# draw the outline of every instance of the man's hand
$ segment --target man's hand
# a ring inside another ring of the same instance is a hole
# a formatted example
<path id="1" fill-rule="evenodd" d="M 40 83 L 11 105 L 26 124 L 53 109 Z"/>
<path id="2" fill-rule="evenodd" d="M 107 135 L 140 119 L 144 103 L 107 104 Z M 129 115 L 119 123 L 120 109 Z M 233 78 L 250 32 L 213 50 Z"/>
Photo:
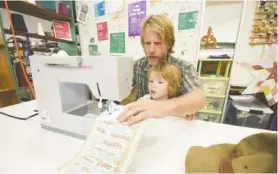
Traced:
<path id="1" fill-rule="evenodd" d="M 187 115 L 191 115 L 195 113 L 206 105 L 206 102 L 204 92 L 202 89 L 197 89 L 178 97 L 166 100 L 159 100 L 140 99 L 135 102 L 128 104 L 123 112 L 117 117 L 120 122 L 126 122 L 131 125 L 133 124 L 149 118 L 156 118 L 168 116 L 177 116 L 179 117 Z M 185 120 L 191 120 L 191 117 L 187 118 L 186 116 Z"/>
<path id="2" fill-rule="evenodd" d="M 130 125 L 134 124 L 149 118 L 155 118 L 164 117 L 165 115 L 162 110 L 161 102 L 152 100 L 144 99 L 143 99 L 132 103 L 128 104 L 123 112 L 118 116 L 118 120 L 121 122 L 126 122 Z"/>

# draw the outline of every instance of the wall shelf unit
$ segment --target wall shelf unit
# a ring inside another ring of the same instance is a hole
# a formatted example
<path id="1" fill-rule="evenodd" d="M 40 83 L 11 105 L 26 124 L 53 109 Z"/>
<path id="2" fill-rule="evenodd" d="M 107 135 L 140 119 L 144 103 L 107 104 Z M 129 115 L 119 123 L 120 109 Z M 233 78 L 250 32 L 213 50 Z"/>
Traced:
<path id="1" fill-rule="evenodd" d="M 50 37 L 39 35 L 35 33 L 31 33 L 19 31 L 15 31 L 15 35 L 29 37 L 29 38 L 42 39 L 48 41 L 64 42 L 70 44 L 76 44 L 74 43 L 76 42 L 67 40 L 59 39 L 58 39 L 54 37 Z M 7 29 L 4 29 L 5 34 L 12 34 L 11 30 Z"/>
<path id="2" fill-rule="evenodd" d="M 4 25 L 1 17 L 7 15 L 4 1 L 0 1 L 0 8 L 5 9 L 1 11 L 6 14 L 0 14 L 0 23 L 1 35 L 0 39 L 3 38 L 3 42 L 0 42 L 0 51 L 2 51 L 5 56 L 0 62 L 5 60 L 6 63 L 0 64 L 0 77 L 1 75 L 1 69 L 9 69 L 9 72 L 6 71 L 5 76 L 10 78 L 5 81 L 13 81 L 13 85 L 5 86 L 2 87 L 0 82 L 0 104 L 4 103 L 1 97 L 1 93 L 5 93 L 5 98 L 8 98 L 16 92 L 17 102 L 33 99 L 30 94 L 30 88 L 34 89 L 33 88 L 32 81 L 32 76 L 30 71 L 29 54 L 25 55 L 25 51 L 30 51 L 36 54 L 43 54 L 48 55 L 52 52 L 48 44 L 49 43 L 56 43 L 58 47 L 66 51 L 71 56 L 78 55 L 77 43 L 75 33 L 75 18 L 73 10 L 74 10 L 74 1 L 36 1 L 36 4 L 31 3 L 24 1 L 7 1 L 11 13 L 20 13 L 24 19 L 27 15 L 41 19 L 46 20 L 45 22 L 49 22 L 50 26 L 53 21 L 62 21 L 70 23 L 71 40 L 59 39 L 51 36 L 41 35 L 30 31 L 26 32 L 15 30 L 15 37 L 20 37 L 25 42 L 30 44 L 26 47 L 18 47 L 19 52 L 17 54 L 16 50 L 17 50 L 12 41 L 7 42 L 8 37 L 13 34 L 11 30 L 7 28 L 12 24 Z M 49 9 L 47 6 L 48 3 L 56 4 L 56 8 L 58 3 L 65 3 L 67 6 L 69 16 L 64 15 L 57 12 L 59 10 Z M 45 44 L 44 46 L 31 46 L 31 41 L 39 42 L 37 41 L 42 40 Z M 31 83 L 31 87 L 29 87 L 27 82 L 24 77 L 24 72 L 26 72 Z M 21 68 L 18 57 L 18 54 L 21 55 L 24 64 L 24 68 Z M 5 102 L 5 106 L 15 104 L 15 102 Z M 26 23 L 27 29 L 30 27 L 36 27 L 34 26 L 28 26 L 28 22 Z"/>
<path id="3" fill-rule="evenodd" d="M 51 10 L 45 8 L 37 4 L 33 4 L 25 1 L 11 1 L 9 0 L 8 3 L 9 9 L 16 12 L 32 16 L 37 17 L 42 19 L 51 21 L 52 20 L 70 21 L 72 20 L 71 17 L 66 16 L 55 12 Z M 5 5 L 4 1 L 0 1 L 0 8 L 4 8 L 5 10 Z"/>
<path id="4" fill-rule="evenodd" d="M 39 48 L 32 48 L 30 49 L 34 52 L 41 52 L 48 53 L 52 51 L 48 48 L 43 48 L 37 47 Z M 16 49 L 15 47 L 8 47 L 9 51 L 12 51 Z M 21 51 L 25 49 L 21 48 L 19 48 L 20 51 L 21 49 Z"/>
<path id="5" fill-rule="evenodd" d="M 223 112 L 228 91 L 229 81 L 230 75 L 230 71 L 233 60 L 232 58 L 223 58 L 219 59 L 209 58 L 200 58 L 198 61 L 198 75 L 205 92 L 207 103 L 206 107 L 200 111 L 196 114 L 197 118 L 207 121 L 220 122 L 221 116 Z"/>
<path id="6" fill-rule="evenodd" d="M 1 23 L 2 25 L 2 18 L 0 13 L 0 80 L 0 108 L 3 107 L 11 105 L 16 104 L 19 102 L 19 99 L 16 92 L 17 87 L 15 81 L 14 74 L 12 68 L 12 66 L 7 53 L 7 45 L 5 44 L 4 35 L 3 29 Z"/>

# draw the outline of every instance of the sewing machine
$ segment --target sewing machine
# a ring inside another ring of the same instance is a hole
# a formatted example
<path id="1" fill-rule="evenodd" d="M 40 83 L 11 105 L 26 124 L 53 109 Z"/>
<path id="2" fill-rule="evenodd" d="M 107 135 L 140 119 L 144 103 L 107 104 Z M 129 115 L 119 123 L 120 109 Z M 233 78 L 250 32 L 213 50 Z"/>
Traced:
<path id="1" fill-rule="evenodd" d="M 119 101 L 128 96 L 132 86 L 133 68 L 133 59 L 128 57 L 104 56 L 86 56 L 82 57 L 78 56 L 55 57 L 47 56 L 30 56 L 30 61 L 33 80 L 41 123 L 42 128 L 54 131 L 83 139 L 89 134 L 95 121 L 95 118 L 105 111 L 109 113 L 113 112 L 114 101 Z M 109 102 L 103 102 L 105 98 Z M 92 95 L 90 99 L 90 90 Z"/>

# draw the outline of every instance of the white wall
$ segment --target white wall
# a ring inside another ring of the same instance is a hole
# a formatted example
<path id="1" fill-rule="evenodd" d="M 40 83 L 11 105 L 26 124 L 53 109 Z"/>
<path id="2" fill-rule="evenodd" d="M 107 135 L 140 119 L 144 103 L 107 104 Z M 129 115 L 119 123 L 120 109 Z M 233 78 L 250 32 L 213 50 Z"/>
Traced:
<path id="1" fill-rule="evenodd" d="M 261 59 L 262 58 L 263 50 L 263 45 L 250 46 L 249 43 L 249 39 L 251 34 L 253 22 L 255 11 L 257 5 L 257 1 L 248 1 L 250 0 L 246 1 L 246 8 L 243 15 L 241 31 L 240 29 L 239 34 L 239 39 L 237 43 L 237 47 L 235 53 L 234 62 L 231 73 L 231 77 L 230 84 L 236 86 L 247 86 L 251 81 L 253 77 L 250 73 L 239 65 L 238 62 L 246 62 L 250 63 L 255 62 Z"/>
<path id="2" fill-rule="evenodd" d="M 239 66 L 236 62 L 252 62 L 260 59 L 263 51 L 263 46 L 249 46 L 249 37 L 251 33 L 252 25 L 257 1 L 242 0 L 220 1 L 215 0 L 215 1 L 210 0 L 206 2 L 206 8 L 203 14 L 200 12 L 198 16 L 199 24 L 192 38 L 185 33 L 176 31 L 176 44 L 174 48 L 177 52 L 173 55 L 180 56 L 180 51 L 184 45 L 190 45 L 191 48 L 183 58 L 193 62 L 197 60 L 197 53 L 199 45 L 198 45 L 200 37 L 206 34 L 208 26 L 212 26 L 213 31 L 215 36 L 219 42 L 236 42 L 240 22 L 242 22 L 242 26 L 239 37 L 240 37 L 236 45 L 237 48 L 234 53 L 234 64 L 231 71 L 231 77 L 230 84 L 238 86 L 247 86 L 252 79 L 252 76 L 246 70 Z M 86 1 L 77 1 L 77 6 L 83 2 L 89 3 L 89 16 L 87 25 L 79 24 L 82 55 L 89 55 L 88 45 L 90 37 L 94 37 L 97 42 L 100 51 L 102 55 L 110 55 L 109 50 L 109 40 L 98 42 L 97 38 L 96 23 L 104 21 L 108 21 L 108 33 L 110 33 L 111 26 L 111 22 L 123 23 L 125 28 L 124 32 L 128 33 L 127 12 L 128 3 L 135 2 L 130 0 L 126 2 L 124 7 L 123 18 L 114 21 L 110 15 L 106 15 L 103 17 L 95 18 L 94 15 L 93 3 Z M 147 4 L 147 14 L 153 13 L 166 12 L 171 13 L 176 29 L 177 29 L 179 11 L 183 8 L 196 9 L 201 10 L 203 1 L 202 0 L 196 1 L 162 0 L 162 5 L 156 6 L 150 6 L 149 0 Z M 139 37 L 133 38 L 128 38 L 126 33 L 126 55 L 131 56 L 136 60 L 144 55 L 140 42 Z M 244 12 L 242 21 L 241 20 L 242 10 L 244 2 L 246 5 L 246 9 Z M 200 16 L 203 15 L 203 21 L 200 27 Z M 187 1 L 190 5 L 184 5 Z"/>
<path id="3" fill-rule="evenodd" d="M 237 62 L 253 62 L 261 59 L 263 51 L 263 45 L 253 46 L 249 46 L 249 37 L 251 33 L 254 15 L 257 4 L 257 1 L 250 1 L 246 0 L 246 9 L 244 12 L 242 22 L 242 26 L 237 44 L 237 48 L 234 57 L 235 62 L 232 68 L 230 84 L 238 86 L 246 86 L 252 80 L 252 76 L 247 71 L 237 64 Z M 214 34 L 219 42 L 225 42 L 234 41 L 237 33 L 237 29 L 238 25 L 236 25 L 240 12 L 240 2 L 219 3 L 218 1 L 216 6 L 215 2 L 206 2 L 206 10 L 204 16 L 204 21 L 201 30 L 200 36 L 204 35 L 209 25 L 213 27 Z M 83 1 L 91 4 L 89 12 L 89 24 L 87 25 L 79 24 L 79 28 L 81 43 L 82 55 L 89 55 L 88 46 L 90 37 L 95 37 L 97 41 L 96 23 L 102 21 L 111 20 L 111 16 L 109 15 L 95 19 L 94 14 L 92 1 Z M 166 0 L 164 6 L 149 6 L 147 3 L 147 14 L 164 11 L 169 12 L 173 15 L 175 26 L 177 29 L 177 19 L 178 11 L 182 8 L 186 1 L 172 0 L 170 1 Z M 177 42 L 175 47 L 179 51 L 183 39 L 187 38 L 187 44 L 192 45 L 190 52 L 186 55 L 194 55 L 192 56 L 185 56 L 182 58 L 191 60 L 196 58 L 195 54 L 198 48 L 198 35 L 194 35 L 194 37 L 187 37 L 186 34 L 176 31 Z M 127 55 L 134 56 L 134 59 L 138 59 L 144 55 L 140 42 L 139 37 L 133 38 L 126 38 Z M 37 23 L 41 22 L 45 31 L 50 30 L 51 22 L 27 15 L 23 15 L 29 32 L 33 33 L 37 33 Z M 99 48 L 103 55 L 109 55 L 109 41 L 101 41 L 99 44 Z M 4 26 L 4 28 L 10 28 L 8 18 L 5 9 L 0 9 Z M 195 9 L 200 9 L 202 1 L 188 1 L 189 3 L 186 8 Z M 126 28 L 125 32 L 127 32 L 127 15 L 124 15 L 124 18 L 119 20 L 119 22 L 124 22 Z M 196 34 L 198 34 L 198 30 L 201 28 L 198 24 Z M 111 26 L 108 22 L 108 33 Z M 229 10 L 225 10 L 224 6 L 229 7 Z M 76 1 L 78 6 L 82 1 Z M 127 12 L 127 4 L 125 4 L 125 9 Z M 6 35 L 6 38 L 10 37 L 12 35 Z M 169 11 L 169 9 L 176 9 L 173 11 Z M 179 56 L 179 52 L 174 53 Z M 218 22 L 216 19 L 217 19 L 223 22 Z M 128 3 L 134 2 L 129 0 Z M 201 12 L 199 16 L 201 18 Z"/>
<path id="4" fill-rule="evenodd" d="M 240 1 L 222 1 L 219 0 L 215 1 L 206 1 L 205 6 L 204 18 L 202 26 L 201 35 L 202 36 L 206 34 L 207 32 L 208 27 L 211 26 L 214 34 L 218 42 L 235 42 L 237 37 L 238 29 L 241 17 L 242 7 L 243 9 L 243 3 Z"/>
<path id="5" fill-rule="evenodd" d="M 90 37 L 94 37 L 99 47 L 99 52 L 103 55 L 110 55 L 109 50 L 109 37 L 107 41 L 98 41 L 97 36 L 96 23 L 106 21 L 108 22 L 108 37 L 111 30 L 111 25 L 114 23 L 124 23 L 124 30 L 126 38 L 126 56 L 132 56 L 135 60 L 144 56 L 144 53 L 141 45 L 140 44 L 140 37 L 130 38 L 128 36 L 128 17 L 127 13 L 128 4 L 136 1 L 127 0 L 124 6 L 123 17 L 114 21 L 111 15 L 106 15 L 102 17 L 95 18 L 94 13 L 93 3 L 86 1 L 77 1 L 77 5 L 80 5 L 82 3 L 89 3 L 89 14 L 88 21 L 87 25 L 79 23 L 79 27 L 81 46 L 82 55 L 89 55 L 88 45 Z M 173 54 L 189 61 L 194 61 L 197 59 L 196 54 L 197 54 L 198 44 L 199 27 L 200 21 L 198 25 L 195 31 L 191 33 L 181 32 L 177 32 L 178 24 L 178 16 L 179 12 L 185 9 L 192 10 L 200 10 L 202 5 L 202 0 L 188 1 L 188 4 L 186 5 L 185 1 L 175 0 L 162 0 L 162 4 L 155 6 L 150 5 L 149 1 L 147 1 L 147 15 L 157 13 L 168 12 L 173 20 L 175 27 L 176 31 L 176 44 L 173 50 L 177 51 Z M 190 48 L 184 56 L 181 56 L 181 47 L 185 47 Z M 201 18 L 201 12 L 198 16 L 198 20 L 199 22 Z M 108 4 L 110 2 L 113 0 L 108 0 Z"/>

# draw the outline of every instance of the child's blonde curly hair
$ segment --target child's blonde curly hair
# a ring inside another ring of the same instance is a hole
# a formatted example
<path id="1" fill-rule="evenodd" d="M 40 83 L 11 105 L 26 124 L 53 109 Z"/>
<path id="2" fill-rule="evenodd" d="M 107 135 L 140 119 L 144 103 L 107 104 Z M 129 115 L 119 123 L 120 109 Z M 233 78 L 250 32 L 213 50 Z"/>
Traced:
<path id="1" fill-rule="evenodd" d="M 157 65 L 152 66 L 148 71 L 148 79 L 149 79 L 152 72 L 155 72 L 159 74 L 164 79 L 168 82 L 168 98 L 172 98 L 177 96 L 180 88 L 181 80 L 181 71 L 176 65 L 168 63 L 169 62 L 164 61 L 160 61 Z"/>

